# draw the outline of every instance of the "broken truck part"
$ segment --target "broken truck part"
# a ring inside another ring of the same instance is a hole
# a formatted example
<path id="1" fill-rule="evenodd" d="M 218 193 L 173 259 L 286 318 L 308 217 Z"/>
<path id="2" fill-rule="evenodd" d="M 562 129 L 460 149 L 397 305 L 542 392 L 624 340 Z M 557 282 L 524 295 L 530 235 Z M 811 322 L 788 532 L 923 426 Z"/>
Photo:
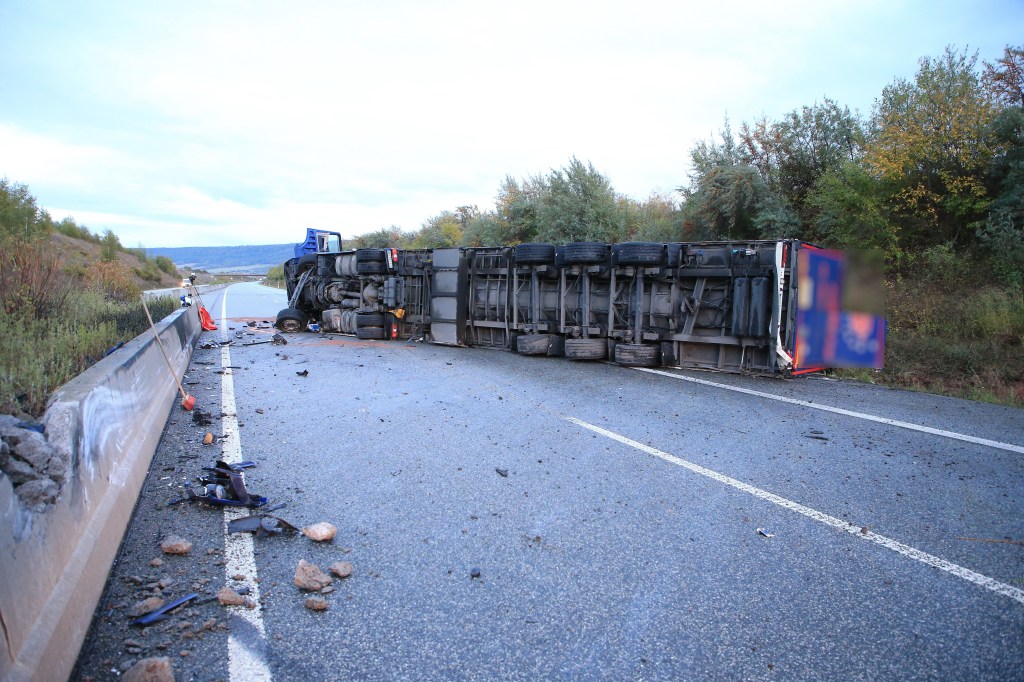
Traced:
<path id="1" fill-rule="evenodd" d="M 340 234 L 310 232 L 303 252 L 284 264 L 289 306 L 279 312 L 275 326 L 286 332 L 304 331 L 310 323 L 318 323 L 321 332 L 349 334 L 363 340 L 424 339 L 435 344 L 497 348 L 525 355 L 563 356 L 573 360 L 612 360 L 621 365 L 646 367 L 669 366 L 754 374 L 789 376 L 833 366 L 815 352 L 816 364 L 801 363 L 801 345 L 817 347 L 829 341 L 816 332 L 823 330 L 843 343 L 851 342 L 840 313 L 836 270 L 796 268 L 801 259 L 835 254 L 794 239 L 687 243 L 632 242 L 617 244 L 578 242 L 563 245 L 525 243 L 510 247 L 419 249 L 370 248 L 342 251 Z M 884 318 L 880 325 L 852 324 L 866 366 L 880 366 L 884 344 Z M 816 317 L 815 336 L 798 330 L 798 308 L 806 315 L 818 305 L 827 317 Z M 857 365 L 844 355 L 845 366 Z"/>

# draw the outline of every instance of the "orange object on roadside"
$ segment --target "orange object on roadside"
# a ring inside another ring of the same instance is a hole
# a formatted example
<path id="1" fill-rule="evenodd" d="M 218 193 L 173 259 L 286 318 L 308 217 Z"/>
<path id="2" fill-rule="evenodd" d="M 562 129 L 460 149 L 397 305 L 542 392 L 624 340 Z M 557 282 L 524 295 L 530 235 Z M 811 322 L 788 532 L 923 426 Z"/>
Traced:
<path id="1" fill-rule="evenodd" d="M 198 311 L 201 323 L 201 326 L 204 331 L 210 331 L 217 330 L 218 328 L 209 313 L 204 307 L 200 307 Z"/>

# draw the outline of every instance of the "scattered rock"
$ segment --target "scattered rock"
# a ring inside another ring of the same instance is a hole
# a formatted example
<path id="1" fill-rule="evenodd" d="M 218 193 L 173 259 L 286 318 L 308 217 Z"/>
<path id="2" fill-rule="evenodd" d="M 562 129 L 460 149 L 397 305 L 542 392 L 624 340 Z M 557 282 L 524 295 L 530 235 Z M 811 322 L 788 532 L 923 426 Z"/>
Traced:
<path id="1" fill-rule="evenodd" d="M 35 511 L 40 511 L 48 504 L 54 502 L 60 491 L 60 489 L 56 482 L 48 478 L 39 478 L 25 483 L 17 488 L 17 494 L 25 505 Z"/>
<path id="2" fill-rule="evenodd" d="M 13 486 L 17 487 L 23 485 L 28 482 L 42 478 L 42 474 L 34 469 L 30 464 L 14 457 L 8 457 L 3 466 L 3 471 L 10 479 Z"/>
<path id="3" fill-rule="evenodd" d="M 158 609 L 164 606 L 165 602 L 163 599 L 154 596 L 138 602 L 131 607 L 128 612 L 129 616 L 134 617 L 139 617 Z"/>
<path id="4" fill-rule="evenodd" d="M 337 529 L 333 524 L 326 522 L 321 522 L 302 529 L 303 534 L 312 540 L 320 542 L 333 540 L 337 533 Z"/>
<path id="5" fill-rule="evenodd" d="M 329 566 L 329 571 L 339 578 L 344 579 L 352 575 L 353 571 L 353 565 L 349 562 L 335 562 Z"/>
<path id="6" fill-rule="evenodd" d="M 165 537 L 159 546 L 165 554 L 180 555 L 188 554 L 192 548 L 192 543 L 178 536 L 171 535 Z"/>
<path id="7" fill-rule="evenodd" d="M 474 567 L 470 569 L 470 575 L 472 579 L 475 579 L 480 578 L 481 574 L 481 570 L 476 567 Z"/>
<path id="8" fill-rule="evenodd" d="M 323 611 L 329 609 L 329 602 L 323 597 L 312 596 L 305 599 L 305 604 L 306 608 L 315 611 Z"/>
<path id="9" fill-rule="evenodd" d="M 159 558 L 153 558 L 149 563 L 150 566 L 155 567 L 159 567 L 163 565 L 163 560 Z"/>
<path id="10" fill-rule="evenodd" d="M 332 586 L 323 587 L 320 591 L 321 594 L 329 594 L 331 593 L 336 589 Z"/>
<path id="11" fill-rule="evenodd" d="M 236 606 L 245 605 L 248 600 L 244 597 L 236 592 L 228 586 L 223 586 L 218 592 L 216 596 L 220 604 L 226 606 Z"/>
<path id="12" fill-rule="evenodd" d="M 318 591 L 333 582 L 331 578 L 322 571 L 319 567 L 304 560 L 300 560 L 295 573 L 294 580 L 295 586 L 303 590 L 314 591 Z"/>
<path id="13" fill-rule="evenodd" d="M 174 682 L 175 678 L 172 664 L 168 657 L 153 657 L 140 660 L 125 672 L 122 679 L 126 682 Z"/>
<path id="14" fill-rule="evenodd" d="M 246 580 L 246 576 L 245 575 L 240 573 L 235 574 L 230 577 L 234 580 L 238 581 L 242 581 Z"/>
<path id="15" fill-rule="evenodd" d="M 255 411 L 258 414 L 264 414 L 264 409 L 262 408 L 256 408 Z"/>
<path id="16" fill-rule="evenodd" d="M 208 445 L 212 444 L 214 438 L 212 432 L 207 432 L 204 437 L 202 441 L 202 445 Z"/>

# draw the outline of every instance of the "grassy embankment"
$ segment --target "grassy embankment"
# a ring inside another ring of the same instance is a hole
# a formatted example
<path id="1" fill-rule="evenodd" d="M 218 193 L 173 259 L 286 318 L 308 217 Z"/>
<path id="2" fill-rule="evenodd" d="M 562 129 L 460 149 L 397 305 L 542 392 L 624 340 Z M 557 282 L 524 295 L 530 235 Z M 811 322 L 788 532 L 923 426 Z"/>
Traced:
<path id="1" fill-rule="evenodd" d="M 149 326 L 140 302 L 142 283 L 161 280 L 142 263 L 137 268 L 127 267 L 118 259 L 88 262 L 69 247 L 69 238 L 43 229 L 34 234 L 13 236 L 8 232 L 0 241 L 0 364 L 0 413 L 34 417 L 41 416 L 51 392 L 103 357 L 111 348 L 146 331 Z M 157 321 L 175 310 L 180 303 L 170 296 L 147 302 Z M 137 277 L 136 268 L 151 276 L 143 280 Z M 137 255 L 127 254 L 128 258 L 138 260 Z"/>
<path id="2" fill-rule="evenodd" d="M 1024 291 L 977 278 L 973 282 L 954 274 L 956 270 L 938 275 L 923 272 L 913 279 L 887 283 L 886 304 L 888 323 L 886 366 L 881 372 L 858 370 L 839 370 L 836 375 L 880 384 L 1024 408 Z"/>

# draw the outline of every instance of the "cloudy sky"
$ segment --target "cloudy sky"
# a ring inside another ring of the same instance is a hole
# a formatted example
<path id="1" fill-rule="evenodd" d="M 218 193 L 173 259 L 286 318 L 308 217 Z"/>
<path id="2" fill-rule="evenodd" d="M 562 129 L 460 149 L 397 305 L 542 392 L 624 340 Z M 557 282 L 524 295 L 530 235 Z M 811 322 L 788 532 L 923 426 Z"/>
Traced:
<path id="1" fill-rule="evenodd" d="M 26 185 L 55 219 L 69 215 L 98 233 L 111 228 L 126 246 L 234 245 L 300 241 L 309 226 L 355 235 L 394 224 L 411 231 L 432 215 L 467 203 L 489 208 L 505 175 L 522 178 L 566 165 L 572 156 L 593 163 L 620 192 L 640 199 L 687 183 L 690 147 L 720 129 L 727 114 L 735 125 L 762 116 L 773 118 L 828 97 L 868 115 L 875 97 L 897 77 L 913 77 L 919 56 L 937 56 L 950 44 L 978 51 L 981 60 L 994 61 L 1006 45 L 1024 44 L 1024 3 L 1019 0 L 697 1 L 417 0 L 259 2 L 210 0 L 163 3 L 127 1 L 0 0 L 0 176 Z"/>

